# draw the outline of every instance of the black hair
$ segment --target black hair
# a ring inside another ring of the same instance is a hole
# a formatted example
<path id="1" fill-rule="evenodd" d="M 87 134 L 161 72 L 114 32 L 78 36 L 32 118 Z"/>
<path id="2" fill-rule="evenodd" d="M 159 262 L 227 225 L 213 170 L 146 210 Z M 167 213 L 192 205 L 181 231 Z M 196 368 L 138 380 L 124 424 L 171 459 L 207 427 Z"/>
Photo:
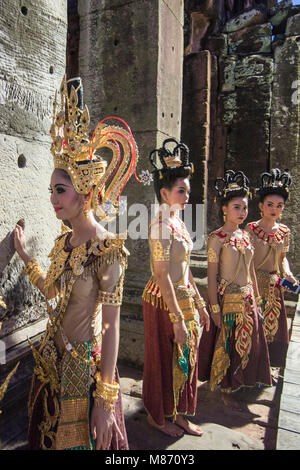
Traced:
<path id="1" fill-rule="evenodd" d="M 262 173 L 260 177 L 261 179 L 261 183 L 260 187 L 256 189 L 256 194 L 259 198 L 259 202 L 263 203 L 266 196 L 271 195 L 276 195 L 280 196 L 284 199 L 284 203 L 289 197 L 289 187 L 292 181 L 291 177 L 288 171 L 284 170 L 282 173 L 280 169 L 276 168 L 270 171 L 270 173 L 266 172 Z"/>
<path id="2" fill-rule="evenodd" d="M 221 200 L 221 207 L 223 206 L 227 206 L 229 202 L 233 199 L 238 197 L 242 197 L 242 198 L 246 196 L 248 197 L 249 196 L 249 192 L 246 189 L 242 188 L 241 190 L 237 191 L 233 191 L 227 194 L 226 197 L 222 197 Z"/>
<path id="3" fill-rule="evenodd" d="M 155 193 L 159 203 L 161 203 L 161 198 L 160 189 L 165 188 L 171 190 L 179 178 L 190 178 L 192 174 L 192 167 L 177 167 L 175 168 L 156 170 L 153 173 L 154 187 Z"/>
<path id="4" fill-rule="evenodd" d="M 224 175 L 224 177 L 218 177 L 215 181 L 214 186 L 217 192 L 217 194 L 221 199 L 221 207 L 224 205 L 228 205 L 229 201 L 236 197 L 242 197 L 249 196 L 250 193 L 249 188 L 249 181 L 246 175 L 241 171 L 234 172 L 233 170 L 227 170 Z"/>
<path id="5" fill-rule="evenodd" d="M 171 190 L 175 184 L 177 179 L 182 178 L 190 178 L 193 173 L 193 165 L 189 159 L 189 148 L 184 143 L 180 142 L 173 138 L 169 138 L 164 140 L 162 147 L 151 151 L 149 158 L 151 163 L 154 168 L 153 174 L 154 188 L 159 203 L 161 203 L 161 198 L 160 189 L 165 188 Z M 157 152 L 162 168 L 159 169 L 155 161 L 155 155 Z M 167 145 L 171 143 L 175 145 L 172 151 L 169 149 Z M 172 164 L 175 166 L 167 166 L 173 158 Z"/>

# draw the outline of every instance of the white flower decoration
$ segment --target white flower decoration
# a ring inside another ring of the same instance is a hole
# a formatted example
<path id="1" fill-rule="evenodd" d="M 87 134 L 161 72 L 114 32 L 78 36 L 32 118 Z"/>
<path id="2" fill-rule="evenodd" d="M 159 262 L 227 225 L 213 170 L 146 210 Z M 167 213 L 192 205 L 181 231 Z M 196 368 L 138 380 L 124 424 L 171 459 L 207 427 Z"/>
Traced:
<path id="1" fill-rule="evenodd" d="M 141 175 L 140 173 L 139 178 L 144 185 L 150 185 L 153 180 L 153 179 L 149 170 L 142 170 Z"/>

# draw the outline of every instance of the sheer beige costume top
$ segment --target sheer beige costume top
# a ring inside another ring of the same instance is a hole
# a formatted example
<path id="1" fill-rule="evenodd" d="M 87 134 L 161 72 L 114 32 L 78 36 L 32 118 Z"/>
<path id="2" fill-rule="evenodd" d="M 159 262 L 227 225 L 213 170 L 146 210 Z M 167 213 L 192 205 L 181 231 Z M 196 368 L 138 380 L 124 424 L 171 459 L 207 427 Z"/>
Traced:
<path id="1" fill-rule="evenodd" d="M 55 343 L 61 352 L 68 342 L 72 343 L 89 341 L 96 344 L 102 329 L 102 305 L 121 305 L 122 300 L 123 282 L 126 266 L 127 250 L 122 244 L 125 240 L 119 240 L 116 246 L 116 240 L 110 239 L 108 234 L 107 240 L 96 237 L 74 249 L 69 242 L 71 232 L 61 237 L 61 250 L 65 255 L 65 263 L 61 276 L 55 280 L 55 284 L 60 292 L 68 285 L 69 277 L 76 274 L 68 300 L 60 325 L 54 337 Z M 59 261 L 60 254 L 55 251 L 54 255 Z M 110 246 L 105 246 L 109 240 Z"/>
<path id="2" fill-rule="evenodd" d="M 255 250 L 254 257 L 254 265 L 256 270 L 261 270 L 268 273 L 273 272 L 279 273 L 280 269 L 284 272 L 284 268 L 282 265 L 282 254 L 289 252 L 289 245 L 290 229 L 286 226 L 280 223 L 275 233 L 267 233 L 259 226 L 258 222 L 253 222 L 248 224 L 247 225 L 246 230 L 248 231 L 252 238 Z"/>
<path id="3" fill-rule="evenodd" d="M 209 234 L 207 244 L 208 262 L 214 263 L 218 263 L 218 274 L 219 280 L 224 280 L 228 283 L 233 283 L 242 286 L 246 285 L 251 281 L 250 274 L 250 264 L 252 260 L 254 251 L 249 234 L 244 230 L 240 231 L 241 236 L 239 237 L 225 233 L 221 228 Z"/>
<path id="4" fill-rule="evenodd" d="M 189 268 L 190 254 L 193 247 L 193 243 L 184 223 L 178 218 L 174 221 L 170 218 L 161 218 L 157 216 L 151 221 L 149 236 L 150 258 L 150 266 L 153 279 L 155 279 L 154 274 L 154 261 L 169 261 L 169 272 L 172 283 L 186 285 L 188 284 Z"/>
<path id="5" fill-rule="evenodd" d="M 187 312 L 193 310 L 191 317 L 195 316 L 194 309 L 191 308 L 191 299 L 196 296 L 195 289 L 189 281 L 189 272 L 190 254 L 193 247 L 193 243 L 184 223 L 177 217 L 173 218 L 165 217 L 160 213 L 152 220 L 149 231 L 150 263 L 151 272 L 152 276 L 145 287 L 143 294 L 143 300 L 150 302 L 154 305 L 158 305 L 162 306 L 166 309 L 168 308 L 163 298 L 154 273 L 154 263 L 160 261 L 168 261 L 168 272 L 175 291 L 176 298 L 178 302 Z M 186 308 L 180 302 L 190 304 Z M 190 314 L 186 312 L 186 318 L 188 318 Z"/>

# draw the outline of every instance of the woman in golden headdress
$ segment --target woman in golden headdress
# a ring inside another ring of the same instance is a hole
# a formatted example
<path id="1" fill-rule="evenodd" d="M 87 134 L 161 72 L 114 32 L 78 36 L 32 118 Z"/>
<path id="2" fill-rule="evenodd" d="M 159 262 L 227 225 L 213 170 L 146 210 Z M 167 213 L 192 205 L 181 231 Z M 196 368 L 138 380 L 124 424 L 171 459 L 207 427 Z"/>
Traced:
<path id="1" fill-rule="evenodd" d="M 203 333 L 199 349 L 199 380 L 210 380 L 210 387 L 212 391 L 219 387 L 224 392 L 233 392 L 244 386 L 252 386 L 258 383 L 267 384 L 271 383 L 269 359 L 267 345 L 260 316 L 260 311 L 257 307 L 256 300 L 259 296 L 253 263 L 254 250 L 249 233 L 239 227 L 247 217 L 248 207 L 249 183 L 244 173 L 228 170 L 223 178 L 216 178 L 215 187 L 220 198 L 225 223 L 222 227 L 209 234 L 207 243 L 208 263 L 208 292 L 212 322 L 212 328 L 208 334 Z M 234 403 L 229 395 L 223 394 L 224 401 Z"/>
<path id="2" fill-rule="evenodd" d="M 25 264 L 25 272 L 33 284 L 45 295 L 49 317 L 49 321 L 38 350 L 31 345 L 36 364 L 29 399 L 29 425 L 28 440 L 30 449 L 127 449 L 128 445 L 124 421 L 116 362 L 118 352 L 119 330 L 119 311 L 122 300 L 123 282 L 128 253 L 124 245 L 124 239 L 105 230 L 95 219 L 92 209 L 100 219 L 106 215 L 105 208 L 110 205 L 117 213 L 120 192 L 135 169 L 137 150 L 130 129 L 107 124 L 105 119 L 96 127 L 93 137 L 89 139 L 89 116 L 87 108 L 81 105 L 81 81 L 77 79 L 67 82 L 64 77 L 60 92 L 60 104 L 55 96 L 53 122 L 50 133 L 53 140 L 51 149 L 54 159 L 54 169 L 50 183 L 51 202 L 59 220 L 68 221 L 69 228 L 65 225 L 49 256 L 51 262 L 48 272 L 44 273 L 37 261 L 28 255 L 24 232 L 18 225 L 15 230 L 15 247 Z M 107 162 L 95 154 L 95 150 L 108 147 L 112 152 L 112 159 L 107 168 Z"/>
<path id="3" fill-rule="evenodd" d="M 203 433 L 199 426 L 189 421 L 187 417 L 195 414 L 197 399 L 197 372 L 198 348 L 201 325 L 209 326 L 209 318 L 204 301 L 200 295 L 189 267 L 189 259 L 193 244 L 186 227 L 178 215 L 179 210 L 184 210 L 189 198 L 192 166 L 189 160 L 189 149 L 174 139 L 166 139 L 161 149 L 151 152 L 150 160 L 154 167 L 154 187 L 160 205 L 158 213 L 151 222 L 149 233 L 150 263 L 152 275 L 143 292 L 144 342 L 143 401 L 148 414 L 148 422 L 168 435 L 179 436 L 185 431 L 199 436 Z M 158 168 L 154 160 L 157 151 L 163 168 Z M 168 150 L 170 145 L 175 144 L 174 151 Z"/>
<path id="4" fill-rule="evenodd" d="M 278 169 L 273 169 L 270 173 L 264 172 L 261 176 L 261 186 L 255 191 L 259 198 L 259 208 L 261 212 L 261 220 L 249 223 L 246 228 L 253 238 L 255 250 L 254 263 L 261 299 L 261 303 L 264 321 L 264 328 L 268 343 L 271 362 L 279 364 L 285 358 L 285 354 L 289 340 L 287 317 L 284 301 L 284 289 L 280 284 L 282 277 L 295 284 L 296 280 L 292 273 L 286 256 L 289 249 L 290 228 L 280 222 L 286 201 L 289 195 L 289 187 L 291 183 L 291 178 L 289 172 L 282 172 Z"/>

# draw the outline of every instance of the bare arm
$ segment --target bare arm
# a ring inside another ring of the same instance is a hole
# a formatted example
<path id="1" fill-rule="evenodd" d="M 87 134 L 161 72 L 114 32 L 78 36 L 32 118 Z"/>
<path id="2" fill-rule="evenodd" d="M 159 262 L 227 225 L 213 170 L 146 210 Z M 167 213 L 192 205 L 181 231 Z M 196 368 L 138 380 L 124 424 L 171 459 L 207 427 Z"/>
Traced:
<path id="1" fill-rule="evenodd" d="M 200 326 L 205 325 L 206 331 L 208 331 L 210 326 L 210 317 L 205 307 L 203 306 L 202 308 L 198 309 L 198 310 L 200 317 Z M 189 281 L 192 285 L 196 293 L 195 299 L 200 299 L 202 298 L 199 292 L 192 273 L 190 267 L 189 269 Z"/>
<path id="2" fill-rule="evenodd" d="M 101 381 L 107 384 L 113 384 L 115 379 L 115 373 L 117 361 L 119 345 L 120 317 L 120 307 L 111 305 L 103 305 L 102 314 L 102 339 L 101 360 L 100 367 Z M 113 430 L 114 428 L 121 438 L 123 437 L 121 432 L 117 424 L 113 410 L 107 409 L 103 398 L 100 406 L 96 405 L 93 406 L 91 417 L 91 432 L 96 446 L 96 450 L 107 450 L 110 446 Z"/>
<path id="3" fill-rule="evenodd" d="M 280 267 L 284 277 L 288 280 L 294 284 L 298 282 L 297 281 L 293 275 L 290 268 L 288 260 L 286 256 L 286 253 L 281 253 L 279 263 L 280 261 Z"/>
<path id="4" fill-rule="evenodd" d="M 211 307 L 213 305 L 218 305 L 219 303 L 217 292 L 217 281 L 218 267 L 218 263 L 210 262 L 208 262 L 208 295 Z M 216 326 L 220 328 L 221 326 L 221 312 L 216 312 L 218 313 L 211 312 L 211 315 L 214 322 Z"/>
<path id="5" fill-rule="evenodd" d="M 102 314 L 102 342 L 101 377 L 103 381 L 107 383 L 111 383 L 114 381 L 114 377 L 117 360 L 119 345 L 120 317 L 120 306 L 103 305 Z"/>
<path id="6" fill-rule="evenodd" d="M 250 264 L 250 274 L 253 286 L 254 293 L 255 297 L 259 297 L 259 291 L 258 286 L 257 279 L 255 271 L 253 259 Z"/>
<path id="7" fill-rule="evenodd" d="M 32 258 L 28 255 L 26 247 L 26 239 L 25 234 L 21 226 L 16 225 L 14 232 L 14 242 L 15 248 L 20 257 L 23 261 L 26 266 L 30 262 Z M 49 287 L 46 294 L 44 288 L 46 277 L 46 273 L 41 273 L 36 283 L 36 286 L 41 292 L 44 295 L 49 299 L 54 298 L 57 294 L 57 290 L 55 286 Z"/>
<path id="8" fill-rule="evenodd" d="M 161 291 L 163 299 L 164 299 L 170 312 L 180 316 L 181 310 L 177 301 L 175 292 L 174 287 L 171 280 L 169 270 L 169 261 L 154 261 L 154 275 Z M 174 341 L 179 344 L 182 344 L 186 342 L 188 337 L 187 329 L 183 320 L 182 320 L 177 323 L 173 323 Z"/>

